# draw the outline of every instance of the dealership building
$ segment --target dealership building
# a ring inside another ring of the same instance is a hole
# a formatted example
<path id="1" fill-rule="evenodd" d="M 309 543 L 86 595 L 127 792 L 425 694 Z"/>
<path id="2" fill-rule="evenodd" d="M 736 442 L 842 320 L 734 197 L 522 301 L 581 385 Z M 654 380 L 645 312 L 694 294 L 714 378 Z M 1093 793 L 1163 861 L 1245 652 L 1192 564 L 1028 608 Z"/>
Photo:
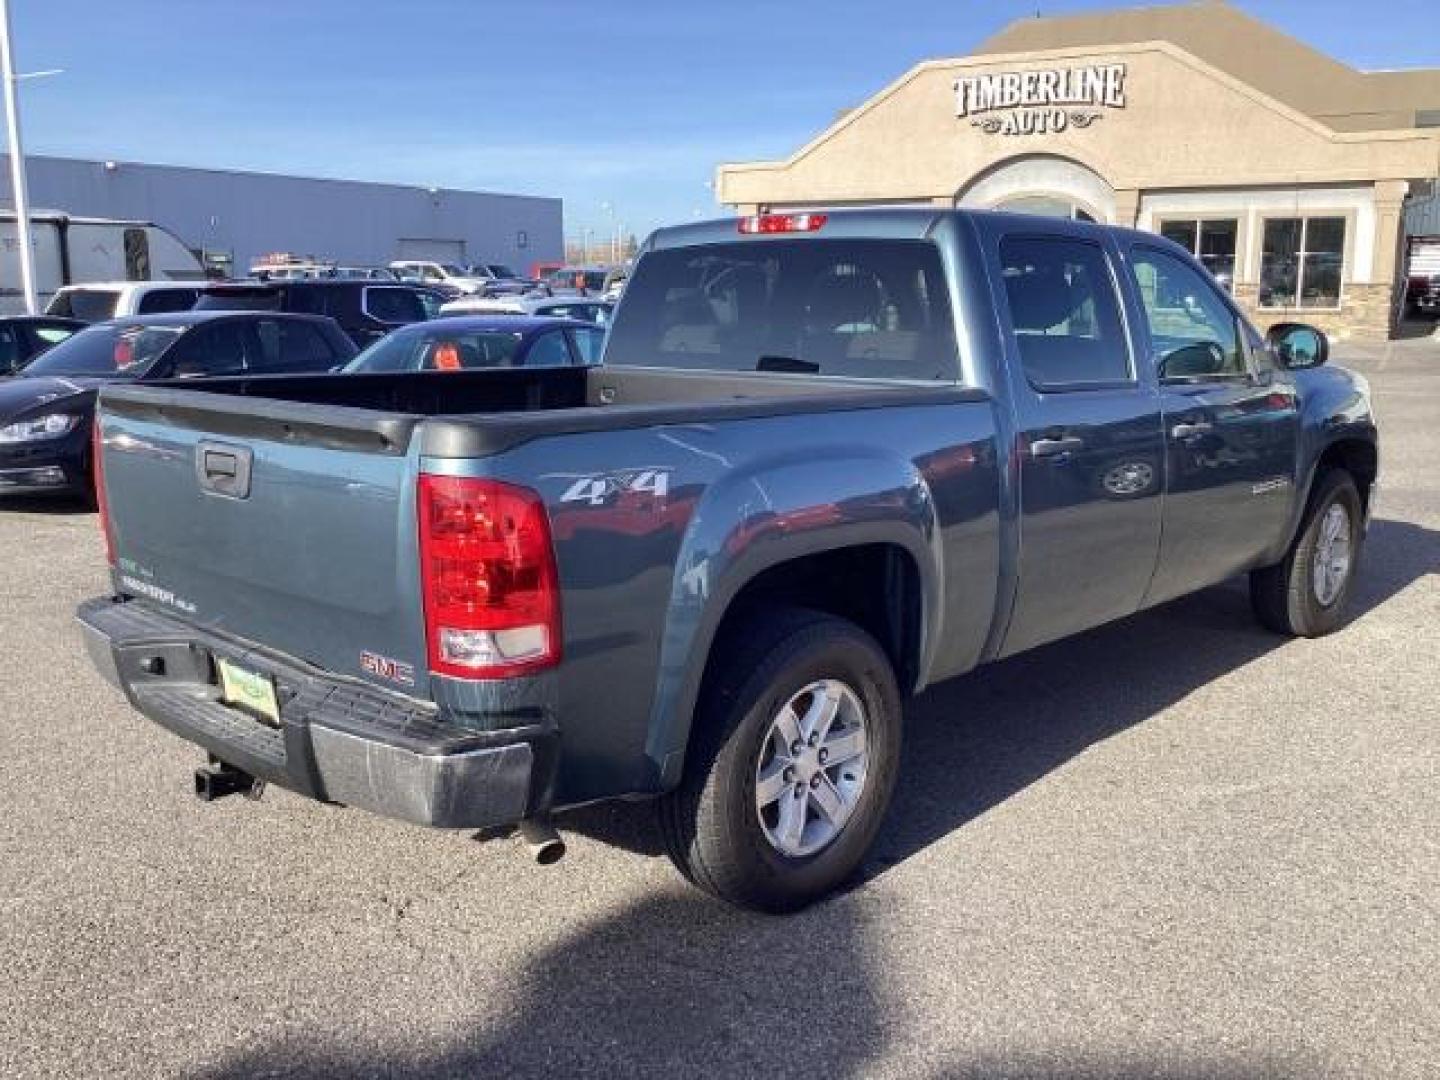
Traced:
<path id="1" fill-rule="evenodd" d="M 26 155 L 30 205 L 75 216 L 148 221 L 165 227 L 198 254 L 213 272 L 245 274 L 253 261 L 280 252 L 358 266 L 382 265 L 396 259 L 420 259 L 455 263 L 500 262 L 522 270 L 534 262 L 563 259 L 562 202 L 557 198 L 139 163 Z M 0 187 L 0 202 L 11 205 L 8 181 Z M 4 177 L 8 177 L 8 159 L 0 154 Z"/>
<path id="2" fill-rule="evenodd" d="M 1260 326 L 1289 319 L 1311 322 L 1338 336 L 1382 337 L 1394 332 L 1402 306 L 1406 230 L 1432 218 L 1440 187 L 1440 69 L 1371 72 L 1353 69 L 1217 0 L 1197 3 L 1017 21 L 965 58 L 922 62 L 782 161 L 726 164 L 717 171 L 718 198 L 742 212 L 841 206 L 913 205 L 991 208 L 1079 217 L 1157 231 L 1193 250 Z"/>

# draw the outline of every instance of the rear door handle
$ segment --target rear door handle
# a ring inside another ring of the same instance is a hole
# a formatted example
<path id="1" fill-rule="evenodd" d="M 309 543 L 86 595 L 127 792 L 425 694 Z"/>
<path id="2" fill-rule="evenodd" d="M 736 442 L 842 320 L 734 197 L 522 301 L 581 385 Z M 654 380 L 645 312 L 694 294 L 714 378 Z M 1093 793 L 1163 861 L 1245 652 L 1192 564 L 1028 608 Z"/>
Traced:
<path id="1" fill-rule="evenodd" d="M 1062 436 L 1037 439 L 1030 444 L 1030 452 L 1032 457 L 1037 459 L 1056 458 L 1081 450 L 1084 446 L 1084 440 L 1076 436 Z"/>
<path id="2" fill-rule="evenodd" d="M 1171 428 L 1171 437 L 1177 440 L 1181 440 L 1212 432 L 1213 426 L 1210 422 L 1203 421 L 1187 422 L 1178 423 Z"/>

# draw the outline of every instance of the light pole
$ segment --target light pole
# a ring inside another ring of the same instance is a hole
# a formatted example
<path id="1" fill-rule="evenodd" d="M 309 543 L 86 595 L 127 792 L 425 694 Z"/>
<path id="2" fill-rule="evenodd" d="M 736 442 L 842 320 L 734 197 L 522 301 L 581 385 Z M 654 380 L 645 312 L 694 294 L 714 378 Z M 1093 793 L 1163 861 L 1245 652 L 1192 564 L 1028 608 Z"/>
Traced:
<path id="1" fill-rule="evenodd" d="M 27 314 L 37 314 L 38 304 L 36 290 L 34 256 L 30 233 L 28 193 L 16 85 L 20 79 L 59 74 L 59 69 L 18 75 L 15 71 L 8 0 L 0 0 L 0 78 L 3 82 L 8 147 L 22 288 Z"/>
<path id="2" fill-rule="evenodd" d="M 19 118 L 8 0 L 0 0 L 0 76 L 3 80 L 7 128 L 7 137 L 14 204 L 22 290 L 27 314 L 36 315 L 38 307 L 35 284 L 34 257 L 30 239 L 28 196 Z"/>
<path id="3" fill-rule="evenodd" d="M 619 248 L 619 226 L 614 207 L 611 202 L 602 202 L 601 207 L 609 219 L 610 223 L 610 262 L 612 266 L 619 262 L 618 252 Z"/>
<path id="4" fill-rule="evenodd" d="M 15 72 L 8 0 L 0 0 L 0 77 L 3 87 L 7 132 L 7 143 L 14 203 L 16 234 L 19 256 L 22 290 L 27 314 L 38 314 L 33 245 L 31 241 L 28 193 L 16 84 L 22 79 L 43 77 L 62 73 L 63 68 L 20 74 Z"/>

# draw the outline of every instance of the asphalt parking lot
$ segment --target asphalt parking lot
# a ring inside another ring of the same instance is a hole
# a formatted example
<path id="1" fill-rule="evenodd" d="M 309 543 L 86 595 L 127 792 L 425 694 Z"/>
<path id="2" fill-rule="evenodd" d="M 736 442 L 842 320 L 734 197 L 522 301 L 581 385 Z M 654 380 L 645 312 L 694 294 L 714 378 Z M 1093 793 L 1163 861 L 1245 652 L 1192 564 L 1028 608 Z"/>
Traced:
<path id="1" fill-rule="evenodd" d="M 687 889 L 648 839 L 639 808 L 592 810 L 570 819 L 570 855 L 554 869 L 532 866 L 516 842 L 426 832 L 272 791 L 260 802 L 198 803 L 189 792 L 198 752 L 138 717 L 88 668 L 70 612 L 104 587 L 95 517 L 68 505 L 12 498 L 0 515 L 0 666 L 0 1076 L 522 1076 L 627 1075 L 1432 1077 L 1440 1073 L 1440 475 L 1440 341 L 1341 351 L 1373 381 L 1382 423 L 1384 486 L 1352 625 L 1329 640 L 1290 643 L 1257 629 L 1238 581 L 937 688 L 909 707 L 905 766 L 894 811 L 862 884 L 844 896 L 788 920 L 736 914 Z"/>

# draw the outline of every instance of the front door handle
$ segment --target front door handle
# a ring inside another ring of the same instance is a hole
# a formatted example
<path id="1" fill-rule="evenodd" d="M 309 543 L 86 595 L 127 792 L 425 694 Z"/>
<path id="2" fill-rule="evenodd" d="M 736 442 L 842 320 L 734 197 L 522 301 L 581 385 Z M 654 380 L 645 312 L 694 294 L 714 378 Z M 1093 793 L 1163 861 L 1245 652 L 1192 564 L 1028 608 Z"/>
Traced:
<path id="1" fill-rule="evenodd" d="M 1049 459 L 1061 457 L 1081 450 L 1084 446 L 1084 440 L 1076 436 L 1060 436 L 1043 438 L 1035 440 L 1030 444 L 1031 457 L 1038 459 Z"/>
<path id="2" fill-rule="evenodd" d="M 1209 433 L 1213 430 L 1213 424 L 1204 421 L 1178 423 L 1171 428 L 1171 437 L 1177 440 L 1182 440 Z"/>

